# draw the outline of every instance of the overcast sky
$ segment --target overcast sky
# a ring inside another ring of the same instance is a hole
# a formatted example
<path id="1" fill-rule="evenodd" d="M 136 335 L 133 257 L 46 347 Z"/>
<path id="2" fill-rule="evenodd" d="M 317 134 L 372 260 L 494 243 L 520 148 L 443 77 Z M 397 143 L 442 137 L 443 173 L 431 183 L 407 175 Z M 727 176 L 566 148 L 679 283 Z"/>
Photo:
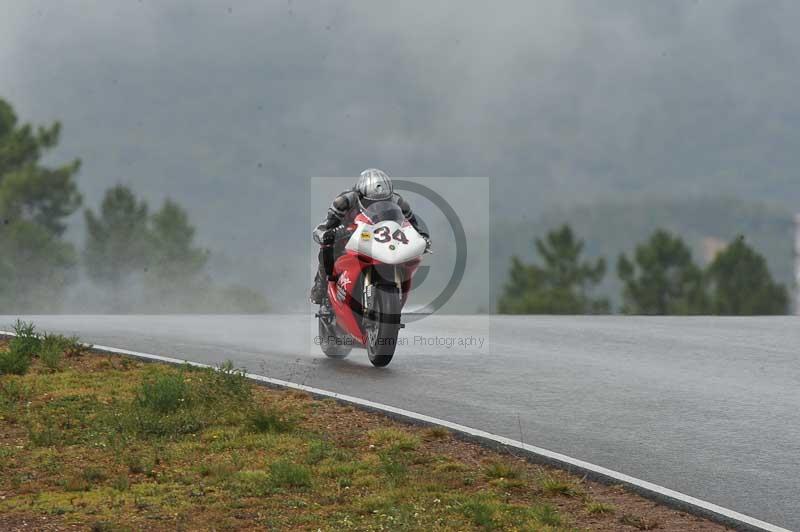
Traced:
<path id="1" fill-rule="evenodd" d="M 607 183 L 648 188 L 654 181 L 734 174 L 742 163 L 769 167 L 796 160 L 800 106 L 797 101 L 800 6 L 797 2 L 693 1 L 686 2 L 588 1 L 451 2 L 294 2 L 24 1 L 4 1 L 0 21 L 0 92 L 14 103 L 25 119 L 64 121 L 64 151 L 86 159 L 85 184 L 106 184 L 123 178 L 148 181 L 165 175 L 181 183 L 189 173 L 202 184 L 223 175 L 238 180 L 267 176 L 349 175 L 368 165 L 382 166 L 397 175 L 457 175 L 520 176 L 570 185 L 599 179 Z"/>
<path id="2" fill-rule="evenodd" d="M 79 156 L 85 162 L 79 179 L 89 206 L 95 206 L 105 188 L 123 181 L 156 203 L 170 194 L 188 207 L 210 244 L 232 253 L 271 225 L 299 213 L 298 221 L 308 220 L 306 177 L 354 174 L 373 165 L 399 176 L 490 176 L 496 198 L 509 206 L 507 216 L 527 204 L 567 203 L 638 194 L 727 194 L 791 204 L 800 200 L 800 67 L 800 3 L 793 1 L 662 1 L 364 2 L 76 1 L 2 0 L 0 19 L 0 96 L 10 100 L 25 122 L 63 121 L 63 140 L 55 159 Z"/>

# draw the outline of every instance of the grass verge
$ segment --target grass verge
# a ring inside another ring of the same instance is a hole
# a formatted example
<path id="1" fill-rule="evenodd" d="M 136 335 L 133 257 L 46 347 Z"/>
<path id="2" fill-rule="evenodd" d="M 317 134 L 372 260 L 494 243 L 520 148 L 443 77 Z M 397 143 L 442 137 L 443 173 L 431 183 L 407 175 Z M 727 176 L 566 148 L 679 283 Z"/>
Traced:
<path id="1" fill-rule="evenodd" d="M 229 363 L 215 370 L 141 363 L 117 356 L 86 354 L 74 338 L 35 335 L 33 327 L 18 324 L 26 336 L 0 343 L 0 359 L 14 362 L 0 368 L 0 530 L 61 530 L 75 526 L 96 530 L 550 530 L 725 530 L 720 526 L 655 504 L 619 488 L 600 485 L 456 439 L 447 430 L 410 426 L 328 400 L 316 400 L 303 393 L 256 387 Z"/>

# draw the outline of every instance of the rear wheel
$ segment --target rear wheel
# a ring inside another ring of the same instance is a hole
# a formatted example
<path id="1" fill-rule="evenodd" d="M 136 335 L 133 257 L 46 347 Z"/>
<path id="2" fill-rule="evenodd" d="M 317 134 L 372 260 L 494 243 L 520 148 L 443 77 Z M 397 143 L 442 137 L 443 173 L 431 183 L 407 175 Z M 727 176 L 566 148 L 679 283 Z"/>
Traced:
<path id="1" fill-rule="evenodd" d="M 352 348 L 352 340 L 346 333 L 342 333 L 337 326 L 328 322 L 323 318 L 318 318 L 319 328 L 319 336 L 320 346 L 324 354 L 331 358 L 345 358 L 350 352 Z"/>
<path id="2" fill-rule="evenodd" d="M 371 298 L 368 318 L 366 323 L 367 341 L 367 350 L 370 362 L 377 367 L 382 367 L 388 365 L 392 359 L 395 349 L 400 328 L 401 301 L 399 291 L 395 285 L 376 285 Z"/>

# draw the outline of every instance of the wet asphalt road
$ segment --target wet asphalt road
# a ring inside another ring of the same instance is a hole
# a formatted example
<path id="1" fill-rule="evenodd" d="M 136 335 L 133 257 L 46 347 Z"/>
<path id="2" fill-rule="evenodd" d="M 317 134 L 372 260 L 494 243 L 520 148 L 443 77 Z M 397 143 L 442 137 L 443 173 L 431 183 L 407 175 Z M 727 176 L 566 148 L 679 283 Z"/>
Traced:
<path id="1" fill-rule="evenodd" d="M 394 361 L 385 369 L 372 369 L 363 350 L 354 350 L 347 360 L 327 360 L 313 343 L 316 322 L 310 316 L 30 316 L 41 329 L 76 334 L 88 342 L 211 363 L 230 359 L 249 371 L 377 401 L 513 438 L 600 465 L 706 500 L 792 530 L 800 530 L 800 318 L 766 318 L 499 317 L 434 316 L 407 325 Z M 8 329 L 16 317 L 0 316 L 0 328 Z"/>

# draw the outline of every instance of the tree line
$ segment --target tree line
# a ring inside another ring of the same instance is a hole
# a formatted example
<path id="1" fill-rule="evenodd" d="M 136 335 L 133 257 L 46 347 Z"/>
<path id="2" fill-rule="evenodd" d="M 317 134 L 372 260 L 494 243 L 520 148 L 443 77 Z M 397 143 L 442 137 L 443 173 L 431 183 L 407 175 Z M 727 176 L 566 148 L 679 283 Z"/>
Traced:
<path id="1" fill-rule="evenodd" d="M 65 238 L 69 218 L 81 208 L 83 200 L 75 179 L 81 165 L 79 158 L 60 165 L 44 164 L 43 157 L 58 144 L 62 127 L 58 121 L 46 127 L 20 123 L 11 105 L 0 97 L 0 314 L 57 311 L 67 288 L 77 280 L 81 271 L 109 296 L 98 311 L 127 312 L 221 311 L 258 312 L 266 310 L 266 301 L 260 293 L 243 286 L 218 286 L 206 272 L 210 252 L 195 243 L 195 231 L 184 208 L 169 198 L 155 212 L 128 187 L 118 185 L 107 190 L 98 210 L 85 209 L 86 244 L 81 251 Z M 745 315 L 788 313 L 789 297 L 786 287 L 774 281 L 764 258 L 741 238 L 732 241 L 705 269 L 695 264 L 689 246 L 678 236 L 659 229 L 647 241 L 637 245 L 631 257 L 623 254 L 618 258 L 616 272 L 622 283 L 622 313 L 632 314 L 677 315 L 708 314 Z M 567 224 L 534 241 L 542 262 L 527 265 L 519 257 L 512 257 L 508 281 L 497 305 L 500 313 L 596 314 L 611 312 L 609 299 L 592 294 L 607 273 L 606 259 L 586 260 L 581 257 L 584 245 Z"/>
<path id="2" fill-rule="evenodd" d="M 765 259 L 740 236 L 730 243 L 703 269 L 694 262 L 690 248 L 679 236 L 659 228 L 647 240 L 637 245 L 630 257 L 623 253 L 618 258 L 615 270 L 622 283 L 622 313 L 641 315 L 775 315 L 788 313 L 790 300 L 787 288 L 773 280 Z M 547 233 L 544 239 L 535 239 L 535 247 L 541 259 L 539 263 L 526 264 L 518 257 L 512 256 L 508 280 L 498 301 L 498 312 L 510 314 L 594 314 L 609 313 L 612 308 L 607 298 L 595 296 L 591 292 L 606 276 L 607 264 L 603 257 L 592 261 L 581 258 L 585 243 L 576 236 L 568 224 Z"/>
<path id="3" fill-rule="evenodd" d="M 157 211 L 150 213 L 147 203 L 137 197 L 130 188 L 120 185 L 107 189 L 98 211 L 85 209 L 86 247 L 80 251 L 65 238 L 68 219 L 81 208 L 83 200 L 75 179 L 81 165 L 79 158 L 56 167 L 44 164 L 42 158 L 58 144 L 61 131 L 60 122 L 38 127 L 20 123 L 11 105 L 0 97 L 0 313 L 15 313 L 57 311 L 67 288 L 77 280 L 82 269 L 90 280 L 104 288 L 109 300 L 96 310 L 119 312 L 217 311 L 260 312 L 266 311 L 266 301 L 260 293 L 241 286 L 219 286 L 205 272 L 210 253 L 195 243 L 195 231 L 185 210 L 173 200 L 167 199 Z"/>

